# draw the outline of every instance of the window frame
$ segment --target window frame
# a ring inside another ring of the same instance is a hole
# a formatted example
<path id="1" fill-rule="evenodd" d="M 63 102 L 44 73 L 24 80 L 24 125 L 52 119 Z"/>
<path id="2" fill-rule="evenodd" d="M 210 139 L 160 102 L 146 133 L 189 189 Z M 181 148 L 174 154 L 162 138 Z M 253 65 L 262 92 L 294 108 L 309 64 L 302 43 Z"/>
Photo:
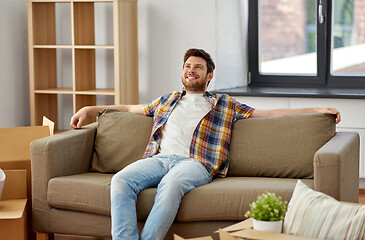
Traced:
<path id="1" fill-rule="evenodd" d="M 331 75 L 330 67 L 331 61 L 332 19 L 332 0 L 319 0 L 316 1 L 318 6 L 319 1 L 321 1 L 323 5 L 323 13 L 325 21 L 323 24 L 319 24 L 317 20 L 317 75 L 309 76 L 310 75 L 277 74 L 261 74 L 259 71 L 259 11 L 258 13 L 259 0 L 249 0 L 248 33 L 249 61 L 249 74 L 248 85 L 253 86 L 284 87 L 337 88 L 365 88 L 365 75 L 361 76 L 343 75 Z M 317 10 L 316 16 L 318 16 L 318 7 Z"/>

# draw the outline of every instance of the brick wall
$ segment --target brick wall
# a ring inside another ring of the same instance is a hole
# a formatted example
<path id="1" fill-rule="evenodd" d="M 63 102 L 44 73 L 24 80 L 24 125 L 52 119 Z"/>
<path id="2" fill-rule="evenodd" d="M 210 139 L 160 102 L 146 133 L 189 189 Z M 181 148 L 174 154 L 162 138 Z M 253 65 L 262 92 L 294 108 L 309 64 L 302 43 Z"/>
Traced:
<path id="1" fill-rule="evenodd" d="M 261 23 L 260 42 L 263 60 L 263 61 L 302 54 L 306 52 L 306 33 L 305 29 L 306 25 L 306 9 L 305 0 L 296 1 L 290 0 L 261 0 L 261 17 L 260 21 Z"/>
<path id="2" fill-rule="evenodd" d="M 265 61 L 280 58 L 294 56 L 300 54 L 306 53 L 306 0 L 261 0 L 261 7 L 260 24 L 261 22 L 260 39 L 261 61 Z M 354 30 L 352 39 L 354 40 L 353 44 L 365 43 L 365 0 L 354 0 Z"/>

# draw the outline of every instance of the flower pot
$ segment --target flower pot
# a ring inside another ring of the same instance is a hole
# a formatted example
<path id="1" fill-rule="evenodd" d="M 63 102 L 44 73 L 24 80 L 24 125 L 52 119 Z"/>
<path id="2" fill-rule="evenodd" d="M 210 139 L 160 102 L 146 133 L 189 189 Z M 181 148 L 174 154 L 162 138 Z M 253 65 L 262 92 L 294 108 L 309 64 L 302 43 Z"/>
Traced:
<path id="1" fill-rule="evenodd" d="M 253 220 L 253 229 L 258 230 L 264 231 L 275 232 L 281 233 L 282 229 L 282 226 L 283 220 L 275 221 L 262 221 L 254 219 Z"/>

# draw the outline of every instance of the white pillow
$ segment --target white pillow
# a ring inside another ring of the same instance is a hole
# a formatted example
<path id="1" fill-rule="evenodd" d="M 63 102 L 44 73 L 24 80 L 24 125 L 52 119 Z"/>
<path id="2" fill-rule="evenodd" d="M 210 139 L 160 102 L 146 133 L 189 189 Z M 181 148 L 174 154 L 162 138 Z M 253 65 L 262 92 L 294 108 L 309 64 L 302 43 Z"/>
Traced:
<path id="1" fill-rule="evenodd" d="M 356 240 L 365 239 L 364 233 L 365 213 L 365 205 L 354 205 L 340 202 L 333 198 L 323 193 L 312 190 L 302 182 L 298 180 L 291 199 L 288 205 L 288 209 L 284 221 L 284 233 L 298 235 L 312 238 L 341 240 L 348 239 L 352 239 Z"/>

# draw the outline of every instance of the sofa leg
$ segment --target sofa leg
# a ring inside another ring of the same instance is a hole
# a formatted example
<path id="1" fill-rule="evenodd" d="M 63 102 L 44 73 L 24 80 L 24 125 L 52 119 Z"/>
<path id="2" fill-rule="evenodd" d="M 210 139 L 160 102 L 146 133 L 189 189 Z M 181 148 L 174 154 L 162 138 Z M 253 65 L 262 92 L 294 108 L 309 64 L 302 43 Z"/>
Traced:
<path id="1" fill-rule="evenodd" d="M 54 234 L 52 233 L 41 233 L 37 232 L 36 235 L 36 240 L 54 240 Z"/>

